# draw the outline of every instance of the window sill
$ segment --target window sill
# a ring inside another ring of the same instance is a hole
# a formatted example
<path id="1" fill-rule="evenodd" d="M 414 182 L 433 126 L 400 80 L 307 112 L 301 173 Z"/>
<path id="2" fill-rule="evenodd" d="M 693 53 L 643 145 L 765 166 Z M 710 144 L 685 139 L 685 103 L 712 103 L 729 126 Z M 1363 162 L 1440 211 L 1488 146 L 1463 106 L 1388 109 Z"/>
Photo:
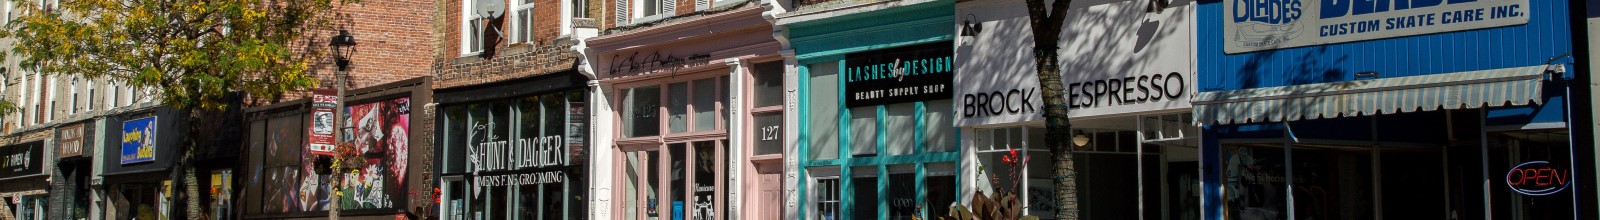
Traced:
<path id="1" fill-rule="evenodd" d="M 652 22 L 661 20 L 671 16 L 673 16 L 669 14 L 663 13 L 664 14 L 659 14 L 641 17 L 633 18 L 629 24 L 630 25 L 635 25 Z"/>

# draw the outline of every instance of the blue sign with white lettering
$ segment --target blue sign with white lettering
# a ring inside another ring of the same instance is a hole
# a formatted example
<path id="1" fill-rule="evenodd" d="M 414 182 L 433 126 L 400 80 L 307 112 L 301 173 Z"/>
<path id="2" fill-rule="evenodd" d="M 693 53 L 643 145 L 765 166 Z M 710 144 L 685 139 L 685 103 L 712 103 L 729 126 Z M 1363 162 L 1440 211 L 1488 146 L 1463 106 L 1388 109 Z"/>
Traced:
<path id="1" fill-rule="evenodd" d="M 1404 0 L 1382 1 L 1344 0 L 1224 0 L 1225 12 L 1229 18 L 1224 26 L 1225 52 L 1234 53 L 1397 37 L 1505 26 L 1527 24 L 1529 15 L 1528 0 Z"/>
<path id="2" fill-rule="evenodd" d="M 149 117 L 125 121 L 122 127 L 122 134 L 121 164 L 126 164 L 144 162 L 150 162 L 155 160 L 156 140 L 156 133 L 157 129 L 156 116 Z"/>

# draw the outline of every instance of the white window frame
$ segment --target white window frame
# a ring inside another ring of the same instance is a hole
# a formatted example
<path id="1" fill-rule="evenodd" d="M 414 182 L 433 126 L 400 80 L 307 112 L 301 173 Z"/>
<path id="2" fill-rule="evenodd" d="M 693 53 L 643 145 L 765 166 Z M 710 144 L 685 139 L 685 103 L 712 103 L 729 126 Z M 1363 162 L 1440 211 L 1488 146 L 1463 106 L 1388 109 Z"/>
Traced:
<path id="1" fill-rule="evenodd" d="M 675 9 L 670 9 L 666 8 L 664 3 L 671 2 L 675 3 L 675 0 L 632 0 L 633 7 L 632 12 L 633 18 L 630 24 L 634 24 L 648 22 L 662 19 L 668 17 L 673 16 Z M 654 2 L 656 7 L 655 10 L 648 10 L 645 6 L 645 2 Z M 652 14 L 645 13 L 651 11 L 656 11 Z"/>
<path id="2" fill-rule="evenodd" d="M 70 81 L 69 87 L 71 98 L 68 111 L 69 111 L 69 115 L 76 114 L 79 109 L 78 101 L 79 103 L 79 85 L 80 77 L 74 76 Z"/>
<path id="3" fill-rule="evenodd" d="M 808 176 L 807 174 L 808 183 L 804 193 L 807 199 L 806 215 L 801 219 L 821 219 L 821 210 L 819 209 L 824 202 L 837 204 L 836 210 L 833 210 L 834 214 L 842 214 L 843 205 L 842 200 L 844 195 L 843 182 L 847 177 L 841 176 L 840 166 L 807 167 Z M 821 185 L 824 180 L 829 180 L 836 181 L 838 184 L 833 186 L 832 195 L 823 195 Z M 825 196 L 832 196 L 832 200 L 823 200 Z M 833 216 L 838 220 L 842 216 Z"/>
<path id="4" fill-rule="evenodd" d="M 537 19 L 534 12 L 536 4 L 529 0 L 509 0 L 511 9 L 507 11 L 507 17 L 511 19 L 512 21 L 509 29 L 511 33 L 509 43 L 526 43 L 535 41 L 532 35 L 537 32 L 533 25 Z M 528 16 L 526 20 L 521 16 Z M 525 27 L 526 31 L 523 30 Z M 527 1 L 527 3 L 522 2 Z"/>
<path id="5" fill-rule="evenodd" d="M 481 43 L 476 41 L 481 40 L 483 30 L 476 30 L 476 26 L 483 23 L 473 9 L 475 2 L 480 0 L 462 0 L 460 24 L 460 55 L 463 56 L 475 55 L 481 53 L 483 50 Z"/>

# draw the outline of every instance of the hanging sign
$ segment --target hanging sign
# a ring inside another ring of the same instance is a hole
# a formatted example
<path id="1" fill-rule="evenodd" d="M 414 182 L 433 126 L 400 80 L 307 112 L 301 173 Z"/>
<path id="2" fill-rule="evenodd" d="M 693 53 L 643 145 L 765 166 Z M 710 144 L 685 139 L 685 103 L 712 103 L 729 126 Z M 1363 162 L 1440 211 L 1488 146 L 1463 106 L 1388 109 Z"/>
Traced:
<path id="1" fill-rule="evenodd" d="M 1536 196 L 1542 196 L 1557 193 L 1565 189 L 1569 185 L 1571 173 L 1569 169 L 1552 164 L 1547 161 L 1531 161 L 1523 163 L 1511 168 L 1506 175 L 1506 184 L 1514 191 L 1525 195 Z"/>
<path id="2" fill-rule="evenodd" d="M 56 130 L 56 154 L 57 158 L 65 158 L 78 157 L 83 155 L 84 147 L 84 143 L 86 132 L 86 124 L 78 123 L 61 127 Z"/>
<path id="3" fill-rule="evenodd" d="M 333 140 L 334 122 L 334 112 L 339 100 L 334 90 L 324 89 L 317 89 L 313 91 L 313 100 L 311 112 L 311 121 L 308 134 L 309 144 L 309 153 L 317 155 L 334 155 L 335 144 Z"/>
<path id="4" fill-rule="evenodd" d="M 24 144 L 6 146 L 0 147 L 0 178 L 13 177 L 38 174 L 42 174 L 43 160 L 43 142 L 33 142 Z"/>
<path id="5" fill-rule="evenodd" d="M 157 136 L 156 131 L 157 121 L 155 116 L 129 120 L 124 122 L 122 128 L 122 135 L 121 164 L 125 164 L 154 161 L 155 157 L 155 152 L 157 145 L 156 141 Z"/>
<path id="6" fill-rule="evenodd" d="M 1526 24 L 1530 18 L 1529 0 L 1495 0 L 1469 1 L 1449 0 L 1386 1 L 1337 0 L 1224 0 L 1224 24 L 1225 52 L 1234 53 L 1397 37 Z"/>
<path id="7" fill-rule="evenodd" d="M 846 107 L 856 107 L 933 100 L 950 99 L 953 68 L 953 52 L 951 42 L 939 42 L 846 54 L 845 68 L 841 76 L 845 81 Z"/>

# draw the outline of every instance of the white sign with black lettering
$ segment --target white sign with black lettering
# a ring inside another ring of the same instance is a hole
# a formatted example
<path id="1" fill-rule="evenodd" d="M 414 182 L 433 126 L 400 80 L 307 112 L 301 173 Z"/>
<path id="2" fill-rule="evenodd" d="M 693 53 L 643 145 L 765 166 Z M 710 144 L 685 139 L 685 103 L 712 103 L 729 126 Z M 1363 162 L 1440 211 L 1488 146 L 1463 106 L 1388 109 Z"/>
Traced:
<path id="1" fill-rule="evenodd" d="M 1170 5 L 1158 13 L 1147 11 L 1147 2 L 1133 1 L 1115 1 L 1098 5 L 1074 6 L 1070 9 L 1057 44 L 1062 83 L 1063 97 L 1068 103 L 1069 117 L 1078 118 L 1117 115 L 1190 108 L 1189 98 L 1194 94 L 1194 58 L 1192 36 L 1195 18 L 1193 4 Z M 1033 36 L 1029 28 L 999 28 L 1029 26 L 1025 3 L 1020 0 L 1001 0 L 958 4 L 956 13 L 975 23 L 975 36 L 962 36 L 957 38 L 954 107 L 958 126 L 989 125 L 1043 120 L 1045 98 L 1037 76 L 1033 51 Z M 970 28 L 958 22 L 958 30 Z"/>

